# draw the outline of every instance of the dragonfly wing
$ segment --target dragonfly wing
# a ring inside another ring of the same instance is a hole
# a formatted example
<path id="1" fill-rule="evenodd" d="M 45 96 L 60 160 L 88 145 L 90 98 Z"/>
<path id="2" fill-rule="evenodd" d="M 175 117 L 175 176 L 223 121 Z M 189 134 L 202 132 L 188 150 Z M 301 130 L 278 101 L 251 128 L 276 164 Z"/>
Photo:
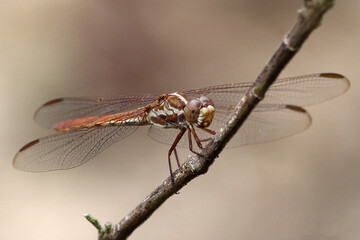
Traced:
<path id="1" fill-rule="evenodd" d="M 269 106 L 265 108 L 261 107 L 257 111 L 252 113 L 244 123 L 237 133 L 227 145 L 227 147 L 235 147 L 250 144 L 261 143 L 276 140 L 296 134 L 308 128 L 311 123 L 311 117 L 305 110 L 299 107 L 290 105 L 284 105 L 280 107 L 277 105 L 270 108 Z M 179 131 L 178 129 L 169 129 L 151 126 L 149 130 L 149 136 L 156 141 L 166 144 L 172 144 Z M 228 115 L 217 112 L 209 129 L 217 132 L 228 119 Z M 200 129 L 196 128 L 196 133 L 199 135 L 200 139 L 204 139 L 214 136 Z M 184 136 L 177 145 L 180 147 L 188 147 L 188 137 Z M 193 145 L 196 149 L 196 145 L 194 142 Z"/>
<path id="2" fill-rule="evenodd" d="M 262 143 L 276 140 L 291 136 L 306 130 L 311 124 L 311 117 L 307 111 L 303 108 L 291 105 L 284 105 L 281 108 L 277 105 L 272 107 L 268 106 L 265 108 L 259 106 L 258 111 L 251 113 L 243 125 L 227 145 L 227 147 L 236 147 L 244 145 Z M 214 120 L 212 128 L 213 127 L 217 132 L 228 118 L 228 114 L 219 114 Z"/>
<path id="3" fill-rule="evenodd" d="M 102 98 L 61 98 L 52 100 L 46 103 L 37 110 L 34 117 L 36 122 L 45 127 L 51 128 L 57 124 L 66 120 L 95 116 L 99 116 L 112 114 L 136 109 L 147 105 L 155 100 L 157 96 L 145 95 L 140 95 L 138 96 L 126 96 Z"/>
<path id="4" fill-rule="evenodd" d="M 24 146 L 16 155 L 13 162 L 14 167 L 20 170 L 37 172 L 73 168 L 83 164 L 95 156 L 114 143 L 126 137 L 134 132 L 139 127 L 135 126 L 109 126 L 107 127 L 103 127 L 84 129 L 73 131 L 59 133 L 38 139 Z"/>
<path id="5" fill-rule="evenodd" d="M 276 105 L 280 106 L 285 103 L 290 105 L 305 106 L 322 102 L 335 97 L 345 92 L 350 87 L 350 82 L 342 75 L 331 73 L 321 73 L 280 79 L 275 82 L 266 93 L 265 98 L 260 102 L 258 106 Z M 190 98 L 199 97 L 206 94 L 214 103 L 216 111 L 228 112 L 230 114 L 236 105 L 253 83 L 236 83 L 216 86 L 182 92 Z"/>
<path id="6" fill-rule="evenodd" d="M 270 88 L 262 104 L 266 105 L 278 102 L 294 105 L 302 106 L 306 106 L 319 103 L 331 99 L 340 95 L 347 91 L 350 87 L 350 83 L 348 79 L 341 75 L 332 73 L 322 73 L 320 74 L 316 74 L 293 77 L 281 79 L 277 80 Z"/>

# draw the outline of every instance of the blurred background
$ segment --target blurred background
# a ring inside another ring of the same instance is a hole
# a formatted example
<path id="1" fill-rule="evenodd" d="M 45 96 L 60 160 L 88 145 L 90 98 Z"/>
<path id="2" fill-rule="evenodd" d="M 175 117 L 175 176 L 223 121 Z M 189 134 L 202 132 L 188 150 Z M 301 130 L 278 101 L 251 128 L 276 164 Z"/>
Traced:
<path id="1" fill-rule="evenodd" d="M 303 1 L 229 0 L 167 1 L 117 1 L 69 0 L 55 1 L 39 0 L 17 1 L 1 0 L 0 5 L 0 95 L 1 108 L 0 189 L 0 239 L 97 239 L 97 231 L 84 218 L 82 214 L 89 213 L 98 218 L 103 225 L 107 221 L 117 223 L 168 176 L 167 154 L 168 146 L 160 144 L 147 137 L 147 127 L 142 128 L 134 134 L 111 147 L 84 165 L 71 170 L 42 173 L 28 173 L 15 170 L 12 166 L 12 160 L 17 151 L 27 142 L 52 133 L 33 122 L 33 114 L 40 105 L 53 98 L 71 96 L 106 96 L 142 93 L 164 93 L 226 83 L 253 81 L 297 19 L 297 12 Z M 132 234 L 131 239 L 244 239 L 347 240 L 360 238 L 360 133 L 360 69 L 360 32 L 359 1 L 341 0 L 325 17 L 321 26 L 313 33 L 300 51 L 282 73 L 282 77 L 324 72 L 337 72 L 349 77 L 352 85 L 347 93 L 336 99 L 307 108 L 313 118 L 313 124 L 307 131 L 280 141 L 225 150 L 216 161 L 207 174 L 193 181 L 181 190 L 180 194 L 172 197 L 148 220 Z M 185 160 L 189 152 L 183 151 L 180 159 Z"/>

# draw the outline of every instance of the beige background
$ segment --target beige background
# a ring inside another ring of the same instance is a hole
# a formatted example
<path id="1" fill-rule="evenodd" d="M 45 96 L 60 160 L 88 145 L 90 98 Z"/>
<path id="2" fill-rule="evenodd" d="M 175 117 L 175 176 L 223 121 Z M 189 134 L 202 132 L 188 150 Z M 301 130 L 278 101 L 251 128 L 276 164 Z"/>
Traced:
<path id="1" fill-rule="evenodd" d="M 0 5 L 0 81 L 1 123 L 0 174 L 0 239 L 96 239 L 97 231 L 82 217 L 83 213 L 91 213 L 102 221 L 118 222 L 169 174 L 166 156 L 168 147 L 148 139 L 145 127 L 79 168 L 45 173 L 26 173 L 15 170 L 11 164 L 14 154 L 27 142 L 50 133 L 36 125 L 32 119 L 33 113 L 44 101 L 63 96 L 87 96 L 144 93 L 163 93 L 225 83 L 253 81 L 296 19 L 296 11 L 303 1 L 250 1 L 242 0 L 156 1 L 30 0 L 25 1 L 1 0 Z M 281 76 L 291 76 L 321 72 L 338 72 L 348 77 L 352 84 L 350 91 L 335 100 L 307 108 L 314 118 L 312 127 L 304 133 L 276 142 L 226 150 L 219 157 L 206 175 L 195 180 L 170 199 L 132 235 L 132 239 L 244 239 L 347 240 L 360 238 L 360 153 L 359 142 L 360 116 L 359 112 L 360 90 L 360 34 L 359 1 L 339 1 L 337 6 L 326 15 L 322 25 L 308 40 L 301 51 L 283 72 Z M 184 160 L 189 153 L 185 150 L 181 156 Z"/>

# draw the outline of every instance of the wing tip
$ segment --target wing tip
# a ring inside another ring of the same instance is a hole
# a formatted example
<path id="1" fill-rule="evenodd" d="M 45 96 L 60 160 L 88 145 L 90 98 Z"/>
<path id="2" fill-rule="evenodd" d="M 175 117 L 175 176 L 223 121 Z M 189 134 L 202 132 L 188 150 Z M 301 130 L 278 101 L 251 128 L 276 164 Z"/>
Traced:
<path id="1" fill-rule="evenodd" d="M 34 145 L 38 144 L 40 141 L 41 140 L 37 139 L 35 140 L 30 142 L 22 147 L 19 151 L 19 153 L 22 152 L 31 147 Z"/>
<path id="2" fill-rule="evenodd" d="M 44 121 L 43 119 L 44 113 L 43 112 L 44 108 L 47 109 L 47 107 L 55 105 L 65 101 L 65 98 L 55 98 L 57 99 L 53 99 L 47 102 L 42 105 L 41 106 L 41 107 L 37 109 L 33 116 L 33 118 L 38 124 L 42 125 L 47 128 L 52 128 L 53 126 L 49 124 L 46 123 L 46 120 Z"/>
<path id="3" fill-rule="evenodd" d="M 320 77 L 331 78 L 345 78 L 346 80 L 345 76 L 342 75 L 337 73 L 332 73 L 328 72 L 330 73 L 320 73 L 319 75 Z"/>
<path id="4" fill-rule="evenodd" d="M 307 111 L 303 108 L 295 105 L 287 104 L 285 107 L 285 108 L 295 111 L 302 113 L 307 113 Z"/>
<path id="5" fill-rule="evenodd" d="M 284 107 L 287 109 L 298 112 L 299 113 L 306 114 L 309 120 L 309 124 L 307 128 L 306 129 L 311 125 L 312 120 L 311 115 L 306 111 L 307 110 L 299 106 L 288 104 Z"/>
<path id="6" fill-rule="evenodd" d="M 48 106 L 56 104 L 64 101 L 64 98 L 58 98 L 51 100 L 47 102 L 44 104 L 42 105 L 44 106 Z"/>
<path id="7" fill-rule="evenodd" d="M 17 169 L 22 171 L 26 171 L 26 168 L 22 167 L 22 165 L 23 165 L 21 160 L 19 160 L 19 154 L 20 154 L 26 150 L 39 143 L 41 141 L 38 139 L 35 140 L 30 142 L 23 146 L 17 153 L 14 158 L 12 162 L 13 167 Z"/>
<path id="8" fill-rule="evenodd" d="M 343 75 L 338 73 L 333 73 L 329 72 L 327 73 L 321 73 L 320 72 L 319 77 L 328 78 L 330 78 L 342 80 L 342 81 L 344 84 L 344 92 L 345 92 L 349 89 L 351 84 L 350 83 L 349 79 L 347 78 Z"/>

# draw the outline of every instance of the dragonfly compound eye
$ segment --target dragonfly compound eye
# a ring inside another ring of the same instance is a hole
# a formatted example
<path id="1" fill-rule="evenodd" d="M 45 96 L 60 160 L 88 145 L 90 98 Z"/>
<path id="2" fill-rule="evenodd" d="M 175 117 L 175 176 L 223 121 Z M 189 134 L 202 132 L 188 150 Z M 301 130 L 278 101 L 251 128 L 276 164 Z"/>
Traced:
<path id="1" fill-rule="evenodd" d="M 187 104 L 184 109 L 184 113 L 186 120 L 190 123 L 194 123 L 196 122 L 202 106 L 202 102 L 198 99 L 191 99 Z"/>
<path id="2" fill-rule="evenodd" d="M 201 103 L 202 101 L 202 106 L 204 107 L 211 106 L 209 105 L 213 106 L 214 106 L 214 105 L 211 99 L 205 96 L 201 96 L 200 99 Z"/>

